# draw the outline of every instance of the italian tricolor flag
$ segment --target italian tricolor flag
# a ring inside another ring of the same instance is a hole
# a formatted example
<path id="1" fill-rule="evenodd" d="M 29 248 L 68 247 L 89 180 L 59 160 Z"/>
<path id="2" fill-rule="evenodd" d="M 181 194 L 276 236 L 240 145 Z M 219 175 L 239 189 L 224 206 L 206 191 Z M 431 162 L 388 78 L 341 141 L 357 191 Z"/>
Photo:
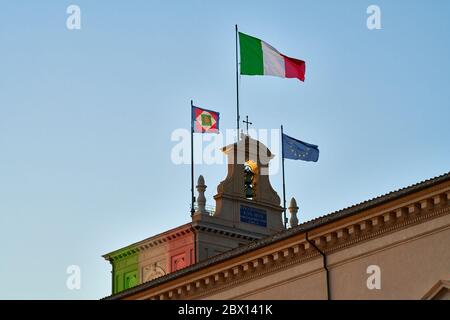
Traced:
<path id="1" fill-rule="evenodd" d="M 305 63 L 304 61 L 288 57 L 282 54 L 265 42 L 261 40 L 243 33 L 239 32 L 240 59 L 241 63 L 240 73 L 243 75 L 267 75 L 276 76 L 284 78 L 296 78 L 302 81 L 305 81 Z"/>

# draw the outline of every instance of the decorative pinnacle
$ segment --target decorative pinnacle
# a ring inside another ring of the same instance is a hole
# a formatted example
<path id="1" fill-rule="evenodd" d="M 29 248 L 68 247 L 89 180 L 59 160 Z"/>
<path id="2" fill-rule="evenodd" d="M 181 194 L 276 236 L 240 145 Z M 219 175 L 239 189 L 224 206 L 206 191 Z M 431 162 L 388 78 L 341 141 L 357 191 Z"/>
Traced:
<path id="1" fill-rule="evenodd" d="M 196 188 L 198 192 L 197 203 L 197 211 L 193 214 L 197 215 L 198 214 L 203 214 L 208 215 L 208 213 L 206 209 L 206 204 L 205 191 L 207 187 L 205 184 L 205 180 L 203 176 L 201 174 L 198 179 L 197 185 Z"/>
<path id="2" fill-rule="evenodd" d="M 290 201 L 289 207 L 288 209 L 291 215 L 289 222 L 291 227 L 297 226 L 298 225 L 298 221 L 297 214 L 299 208 L 297 205 L 297 203 L 294 197 L 292 197 Z"/>

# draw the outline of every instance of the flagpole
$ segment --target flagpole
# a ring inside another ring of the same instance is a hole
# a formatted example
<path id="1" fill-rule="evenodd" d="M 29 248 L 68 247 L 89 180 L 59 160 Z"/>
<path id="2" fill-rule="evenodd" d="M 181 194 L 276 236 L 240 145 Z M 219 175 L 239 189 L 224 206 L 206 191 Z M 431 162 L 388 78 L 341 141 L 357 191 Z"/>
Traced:
<path id="1" fill-rule="evenodd" d="M 283 133 L 283 125 L 281 125 L 281 139 L 282 145 L 281 143 L 282 155 L 282 177 L 283 197 L 283 209 L 284 211 L 283 220 L 284 218 L 283 222 L 285 229 L 287 229 L 287 225 L 286 208 L 286 201 L 285 182 L 285 175 L 284 156 L 284 152 Z"/>
<path id="2" fill-rule="evenodd" d="M 193 104 L 193 100 L 191 100 L 191 116 L 190 114 L 191 120 L 191 217 L 193 216 L 195 211 L 194 206 L 195 201 L 194 190 L 194 155 L 193 140 L 194 126 L 192 114 Z"/>
<path id="3" fill-rule="evenodd" d="M 240 120 L 239 107 L 239 71 L 238 52 L 238 27 L 236 23 L 235 28 L 235 33 L 236 53 L 236 90 L 237 96 L 236 94 L 237 101 L 236 99 L 237 105 L 236 103 L 237 111 L 237 138 L 239 141 L 239 130 L 240 126 L 239 124 Z"/>

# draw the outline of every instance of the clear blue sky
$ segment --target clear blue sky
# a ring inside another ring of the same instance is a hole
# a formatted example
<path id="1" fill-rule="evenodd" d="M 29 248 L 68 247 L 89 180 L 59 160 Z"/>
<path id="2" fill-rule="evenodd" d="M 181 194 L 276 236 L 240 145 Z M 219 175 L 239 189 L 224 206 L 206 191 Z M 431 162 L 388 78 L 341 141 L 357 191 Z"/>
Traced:
<path id="1" fill-rule="evenodd" d="M 263 39 L 287 55 L 307 61 L 307 82 L 269 77 L 241 77 L 242 115 L 249 114 L 256 128 L 278 128 L 282 122 L 288 134 L 320 146 L 321 153 L 319 163 L 286 161 L 287 197 L 296 196 L 300 207 L 300 220 L 304 221 L 446 172 L 450 170 L 450 44 L 450 1 L 443 1 L 248 1 L 0 1 L 0 211 L 1 275 L 0 298 L 29 298 L 96 299 L 110 294 L 110 265 L 101 258 L 102 254 L 189 221 L 190 170 L 188 165 L 174 165 L 170 159 L 172 130 L 189 127 L 189 102 L 191 98 L 201 105 L 221 112 L 221 128 L 235 128 L 235 88 L 234 23 L 243 31 Z M 206 178 L 208 204 L 212 205 L 216 186 L 226 173 L 225 165 L 202 166 L 195 169 Z M 73 3 L 82 7 L 82 30 L 66 30 L 66 7 Z M 80 265 L 82 274 L 82 289 L 74 292 L 66 288 L 66 267 L 73 264 Z M 366 26 L 366 8 L 371 4 L 379 5 L 382 13 L 382 30 L 369 31 Z M 271 177 L 276 190 L 281 194 L 281 176 Z"/>

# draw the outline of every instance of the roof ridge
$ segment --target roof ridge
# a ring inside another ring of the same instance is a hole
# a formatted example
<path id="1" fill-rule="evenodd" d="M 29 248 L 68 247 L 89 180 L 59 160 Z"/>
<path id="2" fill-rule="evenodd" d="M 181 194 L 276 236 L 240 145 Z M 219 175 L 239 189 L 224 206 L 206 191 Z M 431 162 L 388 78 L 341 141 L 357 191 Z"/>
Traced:
<path id="1" fill-rule="evenodd" d="M 304 224 L 312 222 L 326 217 L 344 212 L 348 210 L 357 208 L 363 205 L 366 205 L 374 202 L 377 200 L 385 200 L 385 198 L 389 196 L 396 195 L 399 193 L 406 193 L 409 191 L 417 191 L 416 188 L 419 187 L 427 187 L 431 183 L 437 183 L 441 181 L 441 180 L 445 182 L 446 178 L 450 178 L 450 171 L 443 174 L 427 179 L 417 182 L 411 185 L 390 191 L 384 194 L 379 195 L 372 198 L 346 207 L 312 219 L 303 223 Z M 378 206 L 378 203 L 374 204 Z"/>

